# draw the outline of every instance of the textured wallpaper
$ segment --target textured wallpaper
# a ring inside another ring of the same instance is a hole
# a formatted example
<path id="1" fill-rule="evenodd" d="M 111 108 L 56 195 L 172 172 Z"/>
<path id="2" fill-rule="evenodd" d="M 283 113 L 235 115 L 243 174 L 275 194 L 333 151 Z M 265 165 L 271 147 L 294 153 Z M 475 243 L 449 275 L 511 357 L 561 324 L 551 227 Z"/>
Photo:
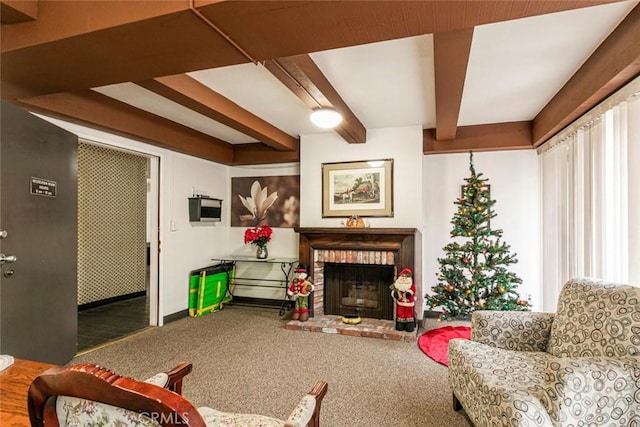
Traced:
<path id="1" fill-rule="evenodd" d="M 146 185 L 147 159 L 141 156 L 86 143 L 80 143 L 78 153 L 78 305 L 138 292 L 145 291 L 146 261 L 146 205 L 147 189 Z"/>

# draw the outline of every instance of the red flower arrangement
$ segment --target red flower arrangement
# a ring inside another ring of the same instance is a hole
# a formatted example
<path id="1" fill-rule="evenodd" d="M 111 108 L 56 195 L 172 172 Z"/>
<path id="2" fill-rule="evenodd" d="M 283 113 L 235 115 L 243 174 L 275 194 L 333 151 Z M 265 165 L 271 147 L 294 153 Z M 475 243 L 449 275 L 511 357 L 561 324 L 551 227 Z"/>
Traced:
<path id="1" fill-rule="evenodd" d="M 272 232 L 272 228 L 268 226 L 258 226 L 245 229 L 244 240 L 245 244 L 249 243 L 254 244 L 258 246 L 265 246 L 271 239 Z"/>

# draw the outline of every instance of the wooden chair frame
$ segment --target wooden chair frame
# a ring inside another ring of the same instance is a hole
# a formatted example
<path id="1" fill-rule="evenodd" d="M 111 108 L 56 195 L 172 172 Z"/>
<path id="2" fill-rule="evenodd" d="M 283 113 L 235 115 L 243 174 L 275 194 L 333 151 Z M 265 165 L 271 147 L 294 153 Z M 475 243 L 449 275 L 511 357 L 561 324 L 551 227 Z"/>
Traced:
<path id="1" fill-rule="evenodd" d="M 84 364 L 53 368 L 39 375 L 29 387 L 27 403 L 31 425 L 35 427 L 52 426 L 59 427 L 56 406 L 58 396 L 67 396 L 99 402 L 143 414 L 164 426 L 183 426 L 206 427 L 205 421 L 195 407 L 181 395 L 184 376 L 191 372 L 193 366 L 189 363 L 182 363 L 167 372 L 169 379 L 164 388 L 118 375 L 109 370 L 93 364 Z M 319 380 L 308 394 L 316 399 L 315 409 L 308 427 L 319 427 L 321 403 L 327 391 L 328 383 Z M 291 425 L 285 422 L 286 427 Z"/>
<path id="2" fill-rule="evenodd" d="M 81 364 L 68 367 L 55 367 L 41 374 L 30 385 L 27 402 L 31 426 L 41 427 L 59 426 L 56 410 L 57 396 L 68 396 L 90 400 L 107 404 L 143 414 L 166 426 L 182 426 L 206 427 L 204 421 L 194 406 L 183 397 L 170 389 L 181 391 L 183 377 L 192 370 L 191 364 L 181 364 L 167 373 L 169 377 L 169 383 L 166 388 L 120 376 L 97 365 Z"/>
<path id="3" fill-rule="evenodd" d="M 315 396 L 316 402 L 315 409 L 312 417 L 310 421 L 307 425 L 307 427 L 320 427 L 320 412 L 322 401 L 327 392 L 328 386 L 327 382 L 322 381 L 318 381 L 314 386 L 311 391 L 306 394 Z M 285 423 L 285 427 L 289 427 L 292 426 L 288 423 Z"/>

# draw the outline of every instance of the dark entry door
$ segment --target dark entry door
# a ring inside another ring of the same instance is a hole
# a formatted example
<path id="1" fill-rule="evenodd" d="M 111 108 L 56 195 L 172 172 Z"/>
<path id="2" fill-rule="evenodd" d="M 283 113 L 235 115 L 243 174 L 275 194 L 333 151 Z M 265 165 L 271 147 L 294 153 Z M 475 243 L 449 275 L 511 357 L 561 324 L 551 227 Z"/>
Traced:
<path id="1" fill-rule="evenodd" d="M 77 324 L 77 142 L 76 136 L 2 100 L 1 111 L 0 164 L 0 236 L 0 288 L 0 353 L 26 359 L 59 364 L 67 363 L 76 354 Z"/>

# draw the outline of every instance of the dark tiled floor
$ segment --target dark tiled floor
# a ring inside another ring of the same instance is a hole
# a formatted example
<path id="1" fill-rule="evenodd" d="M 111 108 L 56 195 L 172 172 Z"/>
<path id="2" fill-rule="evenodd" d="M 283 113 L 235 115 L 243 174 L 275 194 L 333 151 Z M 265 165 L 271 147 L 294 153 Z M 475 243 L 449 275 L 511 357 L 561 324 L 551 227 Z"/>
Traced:
<path id="1" fill-rule="evenodd" d="M 133 333 L 149 327 L 149 304 L 146 296 L 141 296 L 85 310 L 78 312 L 78 348 L 76 352 L 80 353 L 114 340 L 124 337 Z"/>

